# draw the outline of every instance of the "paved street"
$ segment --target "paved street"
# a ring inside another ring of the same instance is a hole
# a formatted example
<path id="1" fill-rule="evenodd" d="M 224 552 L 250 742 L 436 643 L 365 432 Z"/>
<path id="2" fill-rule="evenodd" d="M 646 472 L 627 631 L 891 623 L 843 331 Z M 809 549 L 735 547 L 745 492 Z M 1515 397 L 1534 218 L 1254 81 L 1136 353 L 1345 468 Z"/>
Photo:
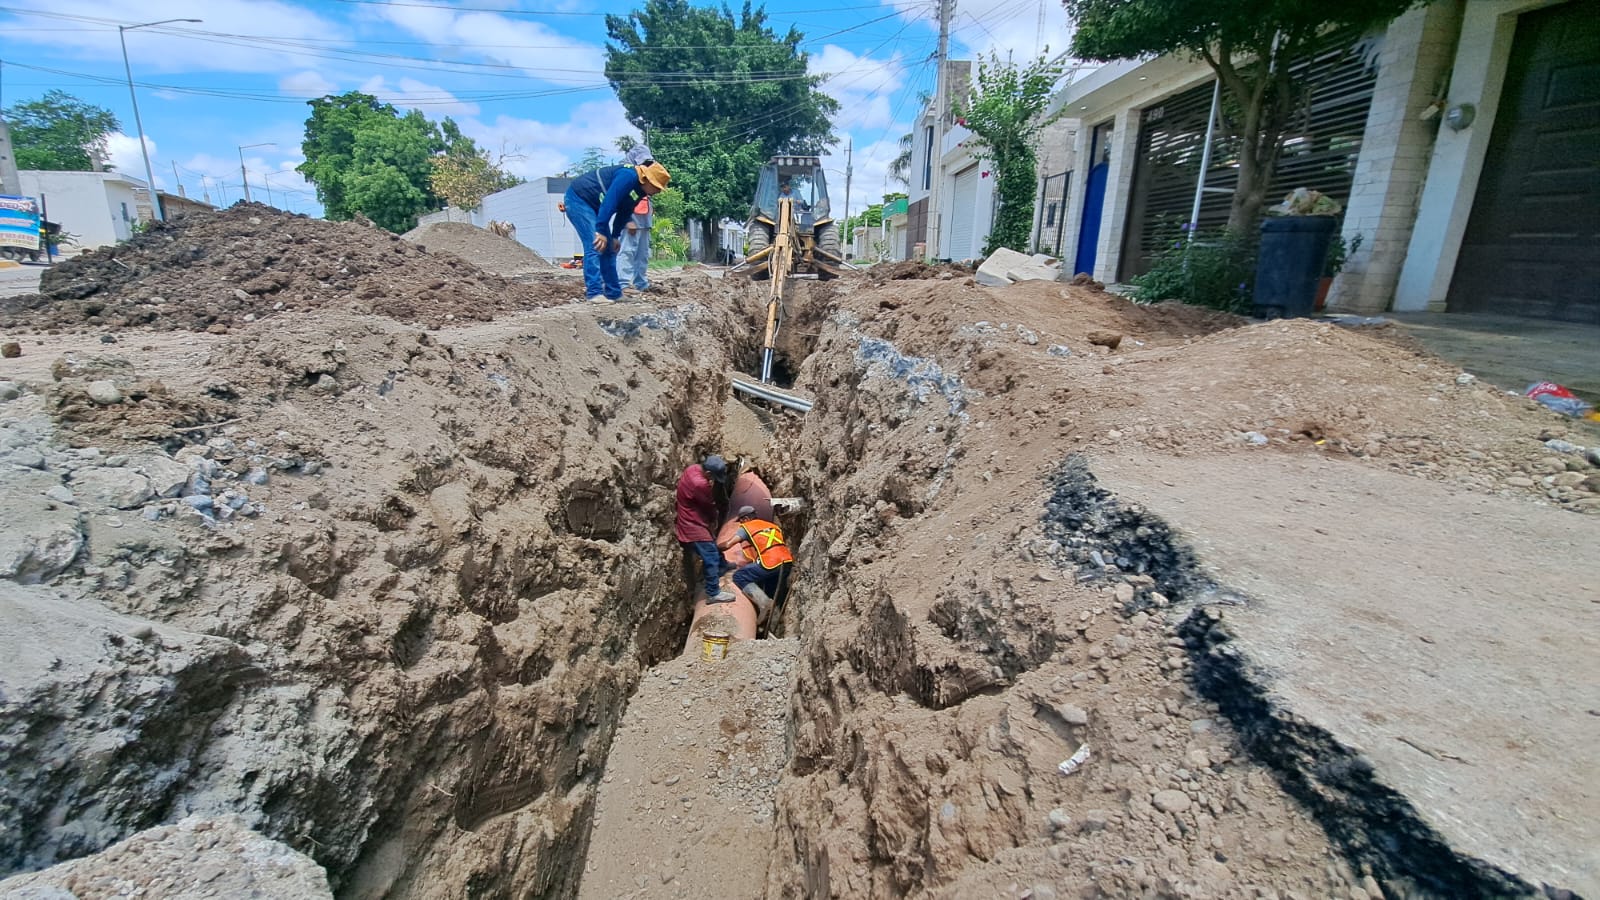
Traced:
<path id="1" fill-rule="evenodd" d="M 8 297 L 37 291 L 40 278 L 47 266 L 25 264 L 15 268 L 8 267 L 0 268 L 0 297 Z"/>

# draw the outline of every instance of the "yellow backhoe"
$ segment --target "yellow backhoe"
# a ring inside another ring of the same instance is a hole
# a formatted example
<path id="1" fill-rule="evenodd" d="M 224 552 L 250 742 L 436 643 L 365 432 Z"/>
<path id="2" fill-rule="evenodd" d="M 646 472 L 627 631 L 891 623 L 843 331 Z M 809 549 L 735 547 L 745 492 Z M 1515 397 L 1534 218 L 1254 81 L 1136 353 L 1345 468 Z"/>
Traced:
<path id="1" fill-rule="evenodd" d="M 759 379 L 764 392 L 746 391 L 773 400 L 766 393 L 782 394 L 771 385 L 776 339 L 784 317 L 785 290 L 792 276 L 809 275 L 825 281 L 839 276 L 846 264 L 841 253 L 840 229 L 843 225 L 832 218 L 821 160 L 814 156 L 775 156 L 761 171 L 748 229 L 749 256 L 731 271 L 748 273 L 755 281 L 770 281 L 770 292 L 763 340 Z"/>

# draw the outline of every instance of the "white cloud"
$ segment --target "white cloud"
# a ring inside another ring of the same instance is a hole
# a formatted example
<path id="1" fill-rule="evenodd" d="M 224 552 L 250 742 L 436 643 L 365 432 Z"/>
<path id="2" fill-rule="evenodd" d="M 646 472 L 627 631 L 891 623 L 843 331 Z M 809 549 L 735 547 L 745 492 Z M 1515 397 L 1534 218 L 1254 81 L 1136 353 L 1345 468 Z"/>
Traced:
<path id="1" fill-rule="evenodd" d="M 323 96 L 333 93 L 337 90 L 337 86 L 315 70 L 306 70 L 281 78 L 278 83 L 279 88 L 283 93 L 309 99 Z"/>
<path id="2" fill-rule="evenodd" d="M 627 122 L 622 105 L 613 96 L 602 100 L 582 103 L 572 109 L 565 121 L 549 122 L 501 115 L 488 122 L 471 119 L 460 121 L 461 128 L 494 158 L 503 152 L 509 155 L 504 164 L 508 171 L 525 178 L 543 177 L 562 171 L 581 156 L 586 147 L 597 146 L 613 149 L 615 138 L 626 135 L 638 138 L 638 132 Z"/>
<path id="3" fill-rule="evenodd" d="M 142 182 L 147 181 L 143 155 L 140 151 L 140 143 L 138 139 L 118 131 L 107 136 L 107 147 L 110 165 L 115 171 L 135 177 Z M 157 154 L 157 145 L 149 136 L 144 135 L 144 145 L 153 162 Z M 157 190 L 168 190 L 169 186 L 164 178 L 158 173 L 155 178 Z"/>
<path id="4" fill-rule="evenodd" d="M 1003 59 L 1009 56 L 1018 62 L 1024 62 L 1046 52 L 1052 57 L 1069 49 L 1072 27 L 1064 8 L 1057 0 L 1040 0 L 1019 6 L 1017 0 L 961 0 L 951 20 L 951 58 L 970 59 L 993 52 Z M 937 19 L 931 14 L 926 0 L 889 0 L 888 5 L 896 9 L 904 19 L 930 33 L 937 32 Z"/>
<path id="5" fill-rule="evenodd" d="M 450 58 L 472 55 L 487 63 L 510 67 L 549 83 L 568 85 L 594 85 L 603 83 L 604 51 L 601 46 L 567 36 L 541 23 L 485 12 L 463 12 L 437 7 L 386 5 L 380 8 L 384 18 L 405 30 L 451 52 Z M 471 50 L 463 45 L 475 45 L 481 49 Z"/>
<path id="6" fill-rule="evenodd" d="M 439 86 L 431 85 L 409 77 L 403 77 L 392 87 L 383 75 L 375 75 L 363 82 L 359 89 L 363 92 L 401 108 L 418 109 L 430 118 L 436 120 L 446 116 L 458 118 L 478 115 L 480 110 L 479 104 L 462 101 L 452 93 Z"/>
<path id="7" fill-rule="evenodd" d="M 888 166 L 899 153 L 898 138 L 901 131 L 890 129 L 888 134 L 869 143 L 856 142 L 851 163 L 853 174 L 851 181 L 850 202 L 852 214 L 857 213 L 870 204 L 878 202 L 884 193 L 903 191 L 903 186 L 887 177 Z M 846 186 L 844 176 L 846 154 L 843 146 L 834 148 L 822 158 L 829 182 L 830 199 L 837 214 L 843 214 Z"/>
<path id="8" fill-rule="evenodd" d="M 303 6 L 272 0 L 166 0 L 156 3 L 145 0 L 59 0 L 49 6 L 52 13 L 92 17 L 102 21 L 140 23 L 172 18 L 196 18 L 200 23 L 177 23 L 127 32 L 126 43 L 135 78 L 143 81 L 158 73 L 219 71 L 276 73 L 292 67 L 309 68 L 322 61 L 305 49 L 219 36 L 226 34 L 266 34 L 291 40 L 314 38 L 320 42 L 343 36 L 343 28 Z M 91 59 L 121 61 L 121 51 L 116 29 L 98 25 L 79 29 L 43 31 L 11 30 L 6 40 L 50 46 Z M 207 35 L 186 37 L 172 34 L 173 30 L 211 32 Z M 21 15 L 16 21 L 36 26 L 45 20 Z"/>
<path id="9" fill-rule="evenodd" d="M 840 111 L 833 124 L 840 130 L 881 128 L 888 125 L 893 117 L 891 99 L 906 84 L 907 70 L 899 53 L 885 60 L 859 56 L 844 48 L 830 44 L 810 56 L 809 71 L 813 74 L 827 75 L 823 90 L 840 103 Z"/>

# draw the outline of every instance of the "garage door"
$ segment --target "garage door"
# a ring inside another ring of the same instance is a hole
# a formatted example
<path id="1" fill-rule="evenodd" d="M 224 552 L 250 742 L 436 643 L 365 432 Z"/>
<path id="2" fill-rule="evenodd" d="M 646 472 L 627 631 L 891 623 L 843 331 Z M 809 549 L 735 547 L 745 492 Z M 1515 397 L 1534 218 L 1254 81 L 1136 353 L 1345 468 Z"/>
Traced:
<path id="1" fill-rule="evenodd" d="M 953 261 L 978 257 L 980 248 L 975 246 L 977 188 L 980 169 L 975 165 L 956 175 L 951 212 L 951 232 L 950 257 Z"/>
<path id="2" fill-rule="evenodd" d="M 1600 3 L 1580 0 L 1520 16 L 1502 99 L 1446 306 L 1452 312 L 1487 312 L 1600 324 Z"/>

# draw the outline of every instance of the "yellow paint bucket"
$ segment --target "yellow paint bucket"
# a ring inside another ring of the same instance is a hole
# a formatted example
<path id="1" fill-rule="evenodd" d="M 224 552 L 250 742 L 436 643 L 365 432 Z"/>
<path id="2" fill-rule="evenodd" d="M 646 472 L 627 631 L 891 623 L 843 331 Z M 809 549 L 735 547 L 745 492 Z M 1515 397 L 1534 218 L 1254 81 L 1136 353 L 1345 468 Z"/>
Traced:
<path id="1" fill-rule="evenodd" d="M 708 661 L 719 661 L 726 658 L 730 641 L 729 633 L 716 631 L 707 631 L 702 634 L 702 659 Z"/>

